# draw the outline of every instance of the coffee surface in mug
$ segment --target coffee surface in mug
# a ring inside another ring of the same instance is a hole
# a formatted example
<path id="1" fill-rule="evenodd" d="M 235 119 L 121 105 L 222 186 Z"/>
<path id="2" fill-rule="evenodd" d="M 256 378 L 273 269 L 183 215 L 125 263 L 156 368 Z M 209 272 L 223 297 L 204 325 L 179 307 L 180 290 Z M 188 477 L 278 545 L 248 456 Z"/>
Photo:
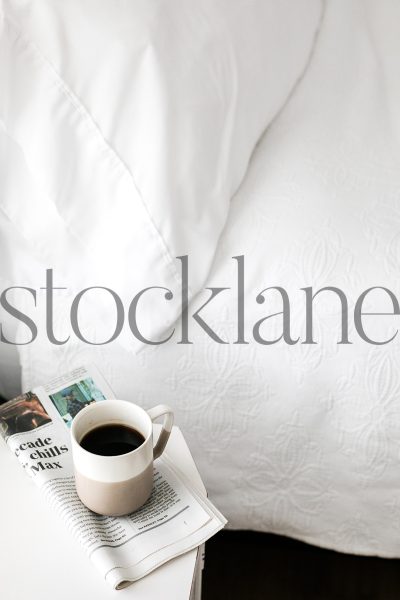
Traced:
<path id="1" fill-rule="evenodd" d="M 125 454 L 137 449 L 144 443 L 145 439 L 142 434 L 130 426 L 121 424 L 104 424 L 94 428 L 84 435 L 79 445 L 84 449 L 94 454 L 105 456 L 115 456 Z"/>

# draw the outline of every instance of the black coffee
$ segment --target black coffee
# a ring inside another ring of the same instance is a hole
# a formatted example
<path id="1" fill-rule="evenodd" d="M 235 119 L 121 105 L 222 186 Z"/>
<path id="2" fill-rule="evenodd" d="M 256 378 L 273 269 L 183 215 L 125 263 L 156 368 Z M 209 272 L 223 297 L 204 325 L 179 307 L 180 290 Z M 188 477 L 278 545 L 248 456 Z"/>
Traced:
<path id="1" fill-rule="evenodd" d="M 144 443 L 145 439 L 142 434 L 131 427 L 119 424 L 106 424 L 97 427 L 88 432 L 82 439 L 80 443 L 81 447 L 94 454 L 106 456 L 114 456 L 128 453 L 138 448 Z"/>

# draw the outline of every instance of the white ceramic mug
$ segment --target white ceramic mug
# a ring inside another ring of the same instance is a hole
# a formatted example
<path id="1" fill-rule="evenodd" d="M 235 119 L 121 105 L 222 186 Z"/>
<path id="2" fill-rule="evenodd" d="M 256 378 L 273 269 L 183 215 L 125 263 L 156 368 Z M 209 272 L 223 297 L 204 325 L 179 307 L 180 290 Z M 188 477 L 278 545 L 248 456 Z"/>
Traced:
<path id="1" fill-rule="evenodd" d="M 74 418 L 71 429 L 72 447 L 77 492 L 82 502 L 91 510 L 101 515 L 118 516 L 128 514 L 143 505 L 151 494 L 153 482 L 153 460 L 159 457 L 164 450 L 173 426 L 173 412 L 168 406 L 159 405 L 147 411 L 136 405 L 122 400 L 107 400 L 91 404 L 80 411 Z M 98 427 L 111 424 L 131 427 L 143 435 L 144 441 L 138 448 L 127 453 L 114 456 L 106 456 L 92 453 L 82 447 L 80 443 L 86 434 Z M 153 448 L 153 421 L 164 415 L 163 427 L 157 442 Z"/>

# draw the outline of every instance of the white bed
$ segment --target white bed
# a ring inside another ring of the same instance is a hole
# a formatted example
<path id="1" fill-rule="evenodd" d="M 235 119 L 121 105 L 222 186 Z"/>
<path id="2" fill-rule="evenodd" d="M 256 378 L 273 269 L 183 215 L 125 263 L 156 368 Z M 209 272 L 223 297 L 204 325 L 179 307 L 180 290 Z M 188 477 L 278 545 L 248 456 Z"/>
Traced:
<path id="1" fill-rule="evenodd" d="M 378 347 L 362 341 L 350 325 L 351 345 L 338 346 L 338 300 L 327 293 L 321 301 L 315 331 L 318 345 L 261 345 L 254 342 L 236 346 L 235 291 L 214 300 L 206 317 L 218 333 L 231 344 L 217 344 L 194 324 L 192 330 L 193 345 L 178 345 L 179 329 L 169 344 L 129 352 L 126 341 L 95 347 L 71 342 L 56 348 L 43 339 L 20 348 L 24 387 L 31 387 L 68 368 L 90 361 L 98 366 L 118 396 L 149 407 L 162 400 L 172 406 L 212 498 L 234 528 L 246 528 L 279 533 L 345 552 L 400 557 L 400 386 L 398 341 Z M 303 287 L 337 286 L 345 290 L 351 306 L 362 291 L 373 286 L 386 286 L 399 297 L 400 225 L 400 86 L 397 74 L 400 43 L 395 26 L 400 20 L 400 7 L 395 1 L 373 2 L 340 0 L 328 3 L 307 70 L 255 150 L 246 176 L 231 204 L 228 217 L 205 286 L 234 287 L 236 266 L 233 256 L 246 256 L 246 327 L 274 311 L 270 303 L 257 304 L 254 297 L 266 287 L 280 285 L 288 291 L 292 304 L 293 336 L 304 335 Z M 371 336 L 389 337 L 398 324 L 395 318 L 382 317 Z M 370 313 L 388 305 L 383 296 L 371 296 Z M 207 292 L 203 290 L 190 307 L 194 310 L 207 300 Z M 189 255 L 194 265 L 199 257 Z"/>

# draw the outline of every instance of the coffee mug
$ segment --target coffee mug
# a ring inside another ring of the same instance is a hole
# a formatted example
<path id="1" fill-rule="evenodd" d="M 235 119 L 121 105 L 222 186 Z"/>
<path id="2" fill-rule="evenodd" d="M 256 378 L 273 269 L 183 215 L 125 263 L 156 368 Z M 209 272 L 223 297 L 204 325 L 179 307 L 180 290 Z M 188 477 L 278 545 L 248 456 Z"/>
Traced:
<path id="1" fill-rule="evenodd" d="M 91 510 L 101 515 L 118 516 L 129 514 L 144 504 L 151 494 L 153 482 L 153 461 L 163 453 L 173 426 L 173 412 L 168 406 L 159 405 L 147 411 L 136 405 L 122 400 L 106 400 L 91 404 L 81 410 L 74 418 L 71 429 L 72 449 L 77 493 L 82 502 Z M 157 442 L 153 448 L 153 421 L 160 416 L 164 416 L 163 426 Z"/>

